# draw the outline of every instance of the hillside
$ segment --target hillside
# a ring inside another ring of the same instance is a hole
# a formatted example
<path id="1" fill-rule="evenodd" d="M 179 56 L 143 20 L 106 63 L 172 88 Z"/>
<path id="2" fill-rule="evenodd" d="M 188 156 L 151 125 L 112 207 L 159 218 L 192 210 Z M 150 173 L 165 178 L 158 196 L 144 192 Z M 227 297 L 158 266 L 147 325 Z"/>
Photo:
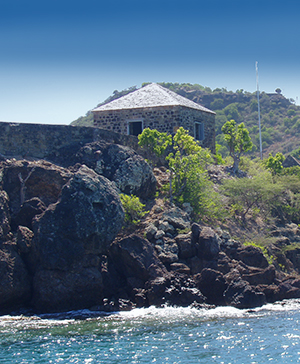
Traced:
<path id="1" fill-rule="evenodd" d="M 248 92 L 241 89 L 235 92 L 222 88 L 211 89 L 197 84 L 159 83 L 163 86 L 216 112 L 216 142 L 222 146 L 220 151 L 225 156 L 227 151 L 221 130 L 222 125 L 228 120 L 233 119 L 238 123 L 244 122 L 250 133 L 252 140 L 255 145 L 251 155 L 258 155 L 259 148 L 258 119 L 257 94 Z M 270 152 L 281 152 L 286 155 L 291 153 L 299 148 L 300 128 L 300 107 L 294 104 L 294 100 L 285 98 L 281 93 L 280 88 L 270 95 L 264 92 L 260 92 L 260 102 L 263 154 L 266 158 Z M 90 110 L 86 115 L 72 122 L 72 125 L 92 125 L 93 116 Z M 135 85 L 126 90 L 120 91 L 114 91 L 113 95 L 103 102 L 103 104 L 111 101 L 135 90 Z"/>

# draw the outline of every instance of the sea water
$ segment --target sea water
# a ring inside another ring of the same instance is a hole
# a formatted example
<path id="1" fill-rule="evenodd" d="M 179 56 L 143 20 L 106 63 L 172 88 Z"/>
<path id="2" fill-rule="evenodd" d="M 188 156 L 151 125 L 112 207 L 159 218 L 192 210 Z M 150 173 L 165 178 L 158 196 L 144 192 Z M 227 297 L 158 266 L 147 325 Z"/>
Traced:
<path id="1" fill-rule="evenodd" d="M 72 312 L 57 315 L 25 316 L 0 316 L 0 363 L 146 363 L 292 363 L 300 362 L 300 300 L 288 300 L 279 303 L 271 304 L 252 310 L 241 310 L 229 307 L 218 307 L 214 309 L 179 308 L 172 307 L 158 308 L 153 307 L 106 315 L 88 311 Z"/>

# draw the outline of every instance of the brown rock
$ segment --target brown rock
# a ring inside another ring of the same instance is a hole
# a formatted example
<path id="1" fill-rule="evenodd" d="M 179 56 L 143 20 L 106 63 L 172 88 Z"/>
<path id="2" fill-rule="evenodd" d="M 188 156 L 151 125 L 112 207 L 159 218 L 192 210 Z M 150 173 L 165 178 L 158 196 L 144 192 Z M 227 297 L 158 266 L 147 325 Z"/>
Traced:
<path id="1" fill-rule="evenodd" d="M 196 244 L 197 255 L 201 258 L 205 259 L 206 260 L 211 260 L 216 258 L 217 257 L 220 250 L 219 242 L 217 236 L 213 230 L 211 228 L 207 227 L 203 227 L 200 233 L 198 242 Z"/>
<path id="2" fill-rule="evenodd" d="M 192 258 L 196 253 L 196 248 L 194 244 L 192 242 L 192 233 L 187 233 L 189 234 L 181 234 L 177 235 L 175 239 L 179 249 L 179 253 L 178 255 L 180 259 L 185 259 Z"/>
<path id="3" fill-rule="evenodd" d="M 105 253 L 109 245 L 121 228 L 123 222 L 124 214 L 119 197 L 111 182 L 84 166 L 82 166 L 72 177 L 62 190 L 60 199 L 54 204 L 50 205 L 44 213 L 36 217 L 34 223 L 34 235 L 33 246 L 36 259 L 39 269 L 62 270 L 70 270 L 75 265 L 80 263 L 86 254 L 93 254 L 97 255 Z"/>
<path id="4" fill-rule="evenodd" d="M 265 268 L 269 265 L 267 260 L 263 254 L 260 248 L 258 248 L 250 245 L 248 246 L 240 246 L 240 248 L 236 250 L 236 255 L 233 259 L 240 260 L 250 266 L 261 268 Z"/>
<path id="5" fill-rule="evenodd" d="M 179 273 L 181 273 L 188 274 L 188 276 L 191 272 L 190 268 L 186 265 L 187 264 L 176 262 L 178 263 L 174 263 L 170 264 L 170 270 L 175 271 Z"/>
<path id="6" fill-rule="evenodd" d="M 9 198 L 6 192 L 0 190 L 0 243 L 7 240 L 11 240 L 9 234 L 11 229 L 10 226 L 10 219 L 9 202 Z"/>
<path id="7" fill-rule="evenodd" d="M 251 286 L 245 280 L 239 279 L 241 280 L 236 280 L 230 283 L 224 293 L 224 296 L 226 304 L 239 308 L 250 308 L 257 307 L 261 306 L 266 303 L 266 298 L 264 293 L 255 287 Z"/>
<path id="8" fill-rule="evenodd" d="M 224 293 L 228 285 L 222 273 L 212 269 L 204 268 L 201 273 L 196 276 L 197 288 L 199 288 L 202 293 L 206 296 L 209 303 L 220 305 L 225 303 L 224 297 Z"/>
<path id="9" fill-rule="evenodd" d="M 271 265 L 265 269 L 258 272 L 256 272 L 245 274 L 242 275 L 242 278 L 250 284 L 256 286 L 261 284 L 270 285 L 274 282 L 275 276 L 275 266 Z"/>
<path id="10" fill-rule="evenodd" d="M 90 267 L 92 268 L 84 268 L 75 272 L 70 271 L 48 270 L 41 270 L 36 273 L 33 280 L 33 284 L 34 292 L 32 302 L 33 307 L 42 311 L 58 311 L 76 309 L 87 308 L 101 304 L 103 297 L 103 284 L 101 274 L 97 268 Z"/>
<path id="11" fill-rule="evenodd" d="M 0 285 L 0 310 L 11 309 L 27 304 L 30 298 L 31 288 L 29 276 L 25 266 L 22 260 L 11 245 L 5 243 L 0 250 L 0 278 L 1 276 Z"/>
<path id="12" fill-rule="evenodd" d="M 147 240 L 136 235 L 132 235 L 119 241 L 113 242 L 109 250 L 109 254 L 116 268 L 120 274 L 126 277 L 137 277 L 145 282 L 150 279 L 154 279 L 157 277 L 163 277 L 167 272 L 166 268 L 163 265 L 158 258 L 156 253 L 151 243 Z"/>

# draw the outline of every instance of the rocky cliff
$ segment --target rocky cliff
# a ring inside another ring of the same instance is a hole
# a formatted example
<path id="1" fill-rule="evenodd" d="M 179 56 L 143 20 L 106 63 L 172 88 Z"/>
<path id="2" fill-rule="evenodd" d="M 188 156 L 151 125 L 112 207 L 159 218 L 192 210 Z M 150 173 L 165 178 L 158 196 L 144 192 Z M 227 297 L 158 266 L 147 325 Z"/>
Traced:
<path id="1" fill-rule="evenodd" d="M 297 271 L 297 254 L 283 255 L 274 249 L 280 260 L 294 274 L 285 274 L 267 261 L 261 249 L 251 246 L 246 247 L 234 239 L 226 231 L 191 222 L 189 205 L 183 210 L 153 197 L 156 187 L 156 180 L 152 170 L 142 157 L 127 147 L 102 141 L 66 145 L 48 154 L 47 160 L 7 159 L 3 156 L 0 166 L 0 218 L 1 222 L 0 235 L 0 312 L 9 312 L 24 307 L 40 312 L 50 312 L 84 308 L 109 311 L 162 304 L 203 306 L 208 304 L 227 305 L 243 308 L 253 307 L 277 300 L 300 297 L 300 280 Z M 119 197 L 120 192 L 137 195 L 149 204 L 150 212 L 136 229 L 124 229 L 124 212 Z M 296 225 L 289 228 L 289 239 L 297 239 L 299 235 Z"/>

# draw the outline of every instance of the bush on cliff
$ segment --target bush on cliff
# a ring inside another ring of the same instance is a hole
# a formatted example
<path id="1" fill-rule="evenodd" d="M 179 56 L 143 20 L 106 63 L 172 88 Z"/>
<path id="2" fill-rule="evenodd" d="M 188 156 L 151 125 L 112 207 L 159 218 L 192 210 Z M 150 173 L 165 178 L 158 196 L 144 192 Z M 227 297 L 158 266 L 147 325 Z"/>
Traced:
<path id="1" fill-rule="evenodd" d="M 227 198 L 227 205 L 232 216 L 241 219 L 245 224 L 246 215 L 250 215 L 253 217 L 259 213 L 262 213 L 265 219 L 271 216 L 280 196 L 282 195 L 284 188 L 281 183 L 273 184 L 272 182 L 270 173 L 264 171 L 251 178 L 247 177 L 244 178 L 228 179 L 223 182 L 222 191 Z"/>
<path id="2" fill-rule="evenodd" d="M 167 149 L 172 143 L 172 136 L 167 134 L 168 133 L 160 132 L 155 129 L 145 128 L 142 133 L 138 135 L 139 145 L 141 148 L 145 148 L 146 149 L 148 153 L 150 153 L 149 157 L 155 158 L 156 157 L 160 158 L 160 157 L 165 155 Z"/>
<path id="3" fill-rule="evenodd" d="M 246 224 L 246 214 L 249 218 L 254 219 L 259 215 L 265 223 L 274 219 L 282 223 L 291 222 L 298 224 L 300 223 L 300 175 L 295 167 L 287 168 L 282 168 L 275 163 L 268 163 L 270 160 L 270 155 L 266 160 L 262 161 L 258 160 L 251 160 L 247 158 L 243 158 L 241 162 L 242 167 L 246 173 L 244 178 L 237 178 L 224 180 L 220 192 L 226 196 L 226 207 L 232 216 Z M 270 162 L 275 162 L 273 156 Z"/>
<path id="4" fill-rule="evenodd" d="M 169 136 L 172 140 L 172 151 L 165 157 L 169 170 L 169 186 L 170 200 L 175 202 L 180 205 L 187 202 L 192 206 L 195 215 L 201 216 L 203 218 L 221 218 L 223 210 L 221 206 L 219 195 L 213 190 L 213 183 L 209 180 L 207 172 L 207 165 L 213 163 L 213 160 L 209 150 L 201 147 L 197 142 L 184 128 L 180 127 L 174 136 Z M 161 133 L 156 130 L 145 129 L 139 139 L 139 145 L 145 148 L 149 148 L 149 152 L 157 150 L 161 153 L 159 146 L 161 146 L 166 133 Z M 170 145 L 168 140 L 165 145 Z"/>
<path id="5" fill-rule="evenodd" d="M 141 203 L 139 198 L 137 196 L 131 195 L 131 196 L 124 194 L 120 194 L 120 198 L 123 208 L 125 212 L 125 222 L 128 223 L 136 225 L 138 223 L 139 223 L 141 218 L 145 216 L 145 215 L 149 212 L 144 210 L 145 206 L 145 205 Z"/>

